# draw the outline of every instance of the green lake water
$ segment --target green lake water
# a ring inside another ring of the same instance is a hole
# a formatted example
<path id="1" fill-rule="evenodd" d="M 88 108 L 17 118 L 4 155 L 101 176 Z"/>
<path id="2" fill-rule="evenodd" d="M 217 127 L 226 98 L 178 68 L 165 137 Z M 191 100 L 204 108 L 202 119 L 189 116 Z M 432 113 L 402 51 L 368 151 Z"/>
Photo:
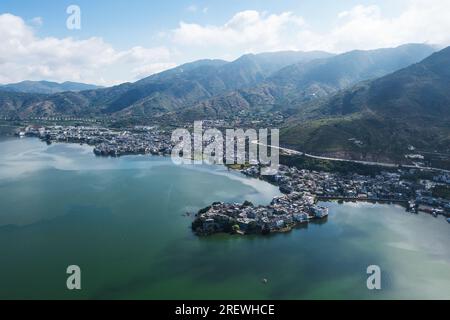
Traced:
<path id="1" fill-rule="evenodd" d="M 249 200 L 257 204 L 266 204 L 279 193 L 276 187 L 217 166 L 183 167 L 173 165 L 169 158 L 134 155 L 117 159 L 95 158 L 90 147 L 65 144 L 47 145 L 36 139 L 2 139 L 0 143 L 0 299 L 331 299 L 450 299 L 450 226 L 443 217 L 435 218 L 425 214 L 411 215 L 399 206 L 357 203 L 325 203 L 331 210 L 327 221 L 282 234 L 267 237 L 255 236 L 244 237 L 221 235 L 205 238 L 197 238 L 190 229 L 192 218 L 184 215 L 187 211 L 195 211 L 215 201 L 238 202 Z M 82 269 L 82 291 L 66 290 L 66 267 L 77 264 Z M 368 265 L 379 265 L 382 271 L 382 291 L 369 291 L 366 286 Z M 262 283 L 262 278 L 269 279 L 267 284 Z"/>

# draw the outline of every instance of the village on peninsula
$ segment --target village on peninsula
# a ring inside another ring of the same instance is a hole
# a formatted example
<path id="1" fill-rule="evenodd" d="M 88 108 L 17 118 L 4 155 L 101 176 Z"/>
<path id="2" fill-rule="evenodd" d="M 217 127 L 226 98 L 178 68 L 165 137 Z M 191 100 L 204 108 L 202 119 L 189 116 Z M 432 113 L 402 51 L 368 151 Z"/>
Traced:
<path id="1" fill-rule="evenodd" d="M 441 215 L 445 216 L 450 224 L 450 200 L 446 191 L 450 185 L 450 173 L 444 171 L 428 172 L 426 178 L 418 179 L 423 170 L 419 169 L 398 167 L 394 170 L 383 170 L 376 174 L 366 175 L 355 173 L 326 172 L 304 169 L 281 164 L 277 174 L 272 176 L 261 176 L 261 166 L 255 165 L 236 168 L 243 174 L 249 177 L 261 179 L 278 186 L 283 195 L 273 199 L 269 205 L 257 206 L 247 201 L 241 204 L 216 202 L 194 214 L 192 228 L 195 233 L 202 236 L 218 233 L 249 234 L 266 234 L 292 231 L 295 227 L 313 222 L 326 221 L 329 214 L 328 208 L 317 204 L 322 201 L 363 201 L 397 203 L 404 206 L 411 213 L 425 212 L 437 217 Z M 98 156 L 110 156 L 114 157 L 135 154 L 170 155 L 173 147 L 168 132 L 150 127 L 135 127 L 130 130 L 115 130 L 101 127 L 83 126 L 79 127 L 67 126 L 56 126 L 46 127 L 29 126 L 18 131 L 17 135 L 21 137 L 37 137 L 48 143 L 56 142 L 89 144 L 94 147 L 93 152 Z"/>

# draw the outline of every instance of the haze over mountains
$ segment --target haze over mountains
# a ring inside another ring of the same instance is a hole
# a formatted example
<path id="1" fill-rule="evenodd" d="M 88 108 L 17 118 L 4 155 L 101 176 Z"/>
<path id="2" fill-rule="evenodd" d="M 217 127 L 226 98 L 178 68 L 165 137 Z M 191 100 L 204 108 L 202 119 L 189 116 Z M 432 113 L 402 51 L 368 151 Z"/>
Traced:
<path id="1" fill-rule="evenodd" d="M 421 60 L 433 52 L 434 48 L 424 45 L 408 45 L 397 48 L 371 51 L 358 51 L 336 56 L 323 52 L 283 52 L 246 55 L 232 62 L 217 60 L 203 60 L 187 64 L 146 78 L 134 83 L 126 83 L 115 87 L 77 92 L 63 92 L 43 97 L 8 94 L 3 94 L 0 103 L 2 114 L 7 110 L 9 116 L 49 116 L 57 114 L 84 115 L 98 114 L 154 117 L 168 112 L 185 113 L 178 116 L 192 118 L 191 114 L 201 117 L 216 117 L 245 108 L 278 107 L 285 110 L 316 96 L 322 97 L 359 81 L 384 75 Z M 223 102 L 223 108 L 217 105 L 217 99 Z M 211 113 L 211 104 L 218 114 Z M 230 111 L 228 105 L 236 106 Z"/>
<path id="2" fill-rule="evenodd" d="M 421 62 L 380 78 L 360 84 L 339 93 L 324 101 L 302 108 L 290 121 L 282 136 L 284 143 L 306 151 L 318 152 L 322 154 L 337 155 L 355 158 L 370 158 L 377 160 L 387 157 L 391 158 L 404 154 L 410 145 L 423 150 L 446 152 L 450 151 L 450 47 L 432 55 Z M 354 139 L 360 140 L 361 144 L 355 144 Z"/>
<path id="3" fill-rule="evenodd" d="M 19 94 L 3 93 L 0 97 L 0 111 L 4 114 L 6 109 L 8 116 L 46 116 L 58 114 L 82 115 L 103 114 L 111 115 L 116 114 L 136 113 L 147 116 L 155 116 L 166 112 L 173 111 L 197 104 L 201 101 L 230 90 L 253 86 L 259 83 L 274 71 L 294 63 L 332 56 L 324 52 L 281 52 L 273 54 L 246 55 L 232 62 L 217 60 L 203 60 L 187 64 L 149 77 L 134 83 L 127 83 L 114 87 L 97 90 L 89 90 L 76 93 L 72 92 L 67 92 L 46 96 L 26 96 Z"/>
<path id="4" fill-rule="evenodd" d="M 69 82 L 59 83 L 47 81 L 23 81 L 18 83 L 4 85 L 0 85 L 0 90 L 14 92 L 30 93 L 47 94 L 51 94 L 63 92 L 68 91 L 73 91 L 77 92 L 79 91 L 97 89 L 102 88 L 95 85 L 73 82 Z"/>
<path id="5" fill-rule="evenodd" d="M 435 47 L 421 44 L 410 44 L 394 48 L 351 52 L 335 55 L 324 52 L 281 52 L 246 55 L 232 62 L 217 60 L 199 60 L 146 78 L 134 83 L 126 83 L 115 87 L 75 92 L 58 92 L 54 94 L 44 94 L 4 91 L 0 86 L 0 115 L 6 117 L 23 117 L 65 115 L 88 116 L 109 116 L 121 118 L 156 119 L 164 117 L 183 122 L 206 119 L 224 119 L 238 115 L 242 111 L 250 113 L 280 112 L 287 118 L 280 143 L 311 152 L 359 158 L 374 159 L 378 155 L 398 155 L 411 144 L 424 149 L 440 148 L 445 149 L 450 146 L 448 117 L 450 101 L 449 96 L 450 49 L 445 49 L 435 54 Z"/>
<path id="6" fill-rule="evenodd" d="M 183 112 L 182 118 L 191 117 L 222 117 L 242 109 L 262 108 L 269 110 L 281 110 L 285 112 L 295 111 L 298 107 L 307 102 L 333 94 L 342 89 L 347 88 L 361 81 L 372 79 L 385 75 L 420 61 L 436 51 L 433 47 L 425 45 L 411 44 L 389 49 L 383 49 L 368 51 L 354 51 L 335 56 L 287 66 L 269 76 L 256 87 L 240 89 L 201 103 L 193 108 Z"/>

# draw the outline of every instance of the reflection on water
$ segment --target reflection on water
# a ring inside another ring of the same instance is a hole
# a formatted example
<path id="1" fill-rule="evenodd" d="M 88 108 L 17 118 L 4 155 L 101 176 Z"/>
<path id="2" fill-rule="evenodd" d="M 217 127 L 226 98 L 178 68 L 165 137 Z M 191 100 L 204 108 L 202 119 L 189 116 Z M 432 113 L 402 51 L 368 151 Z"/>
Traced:
<path id="1" fill-rule="evenodd" d="M 247 178 L 221 167 L 178 167 L 165 157 L 135 156 L 116 159 L 95 158 L 90 147 L 60 144 L 48 146 L 34 139 L 0 141 L 0 244 L 0 298 L 71 298 L 206 299 L 216 298 L 231 299 L 312 299 L 335 298 L 339 299 L 422 298 L 450 298 L 450 242 L 449 223 L 424 214 L 413 215 L 398 206 L 363 203 L 326 203 L 330 208 L 330 215 L 326 223 L 313 223 L 289 233 L 266 237 L 254 236 L 242 237 L 219 235 L 207 238 L 197 238 L 190 230 L 191 217 L 185 217 L 184 212 L 197 210 L 215 201 L 240 202 L 247 200 L 266 205 L 278 193 L 277 188 L 261 181 Z M 82 269 L 82 292 L 65 291 L 66 266 L 77 263 Z M 375 264 L 382 268 L 382 290 L 377 293 L 366 289 L 366 267 Z M 260 282 L 263 278 L 269 280 L 265 286 Z"/>

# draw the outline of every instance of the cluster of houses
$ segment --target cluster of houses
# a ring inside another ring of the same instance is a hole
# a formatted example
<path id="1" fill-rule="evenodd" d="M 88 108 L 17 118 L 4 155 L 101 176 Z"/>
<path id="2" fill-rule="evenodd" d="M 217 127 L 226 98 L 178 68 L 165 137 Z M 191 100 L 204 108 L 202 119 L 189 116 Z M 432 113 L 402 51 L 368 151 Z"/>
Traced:
<path id="1" fill-rule="evenodd" d="M 285 196 L 274 199 L 269 206 L 255 207 L 249 203 L 239 204 L 215 203 L 204 212 L 200 211 L 193 225 L 195 232 L 206 234 L 224 231 L 243 233 L 269 233 L 289 230 L 299 224 L 306 223 L 311 219 L 320 219 L 328 215 L 328 210 L 314 204 L 316 200 L 367 201 L 383 201 L 403 203 L 413 212 L 427 212 L 436 216 L 443 215 L 450 217 L 450 201 L 433 196 L 433 189 L 437 186 L 450 186 L 450 173 L 436 173 L 431 180 L 417 180 L 404 178 L 410 175 L 414 175 L 418 169 L 401 169 L 385 171 L 373 176 L 354 174 L 343 174 L 335 172 L 319 172 L 280 165 L 277 175 L 261 177 L 259 166 L 252 166 L 242 170 L 245 175 L 266 180 L 279 186 L 280 190 Z M 171 154 L 173 146 L 169 132 L 153 127 L 134 127 L 123 131 L 95 126 L 27 126 L 16 133 L 20 137 L 33 136 L 49 143 L 58 142 L 80 143 L 94 146 L 94 154 L 101 156 L 120 156 L 130 154 L 144 154 L 167 155 Z M 207 125 L 217 125 L 222 123 L 212 122 Z"/>
<path id="2" fill-rule="evenodd" d="M 450 185 L 450 174 L 435 174 L 434 180 L 418 180 L 406 179 L 408 175 L 414 174 L 416 169 L 399 169 L 395 172 L 383 172 L 374 176 L 368 176 L 356 174 L 346 174 L 301 170 L 294 167 L 289 167 L 281 165 L 277 175 L 270 177 L 270 182 L 279 186 L 281 192 L 287 194 L 308 192 L 322 200 L 363 201 L 380 201 L 404 203 L 412 211 L 428 212 L 436 216 L 440 214 L 450 216 L 450 200 L 433 197 L 433 190 L 436 185 Z M 259 178 L 259 169 L 256 165 L 241 171 L 246 175 Z"/>
<path id="3" fill-rule="evenodd" d="M 328 208 L 316 205 L 316 197 L 306 193 L 304 194 L 295 192 L 288 195 L 274 198 L 270 205 L 264 206 L 254 206 L 251 202 L 246 202 L 242 204 L 230 204 L 219 202 L 214 203 L 210 206 L 198 212 L 192 226 L 193 230 L 199 235 L 208 235 L 223 232 L 243 234 L 265 234 L 290 231 L 298 225 L 306 224 L 311 220 L 320 220 L 328 217 Z"/>
<path id="4" fill-rule="evenodd" d="M 105 128 L 93 126 L 56 126 L 44 127 L 30 126 L 23 129 L 18 132 L 19 137 L 30 136 L 39 137 L 40 139 L 49 143 L 54 142 L 80 143 L 94 146 L 94 153 L 99 156 L 111 156 L 115 157 L 132 154 L 149 154 L 166 155 L 171 154 L 173 145 L 170 141 L 170 136 L 164 131 L 158 130 L 152 127 L 135 127 L 125 131 L 121 131 Z"/>

